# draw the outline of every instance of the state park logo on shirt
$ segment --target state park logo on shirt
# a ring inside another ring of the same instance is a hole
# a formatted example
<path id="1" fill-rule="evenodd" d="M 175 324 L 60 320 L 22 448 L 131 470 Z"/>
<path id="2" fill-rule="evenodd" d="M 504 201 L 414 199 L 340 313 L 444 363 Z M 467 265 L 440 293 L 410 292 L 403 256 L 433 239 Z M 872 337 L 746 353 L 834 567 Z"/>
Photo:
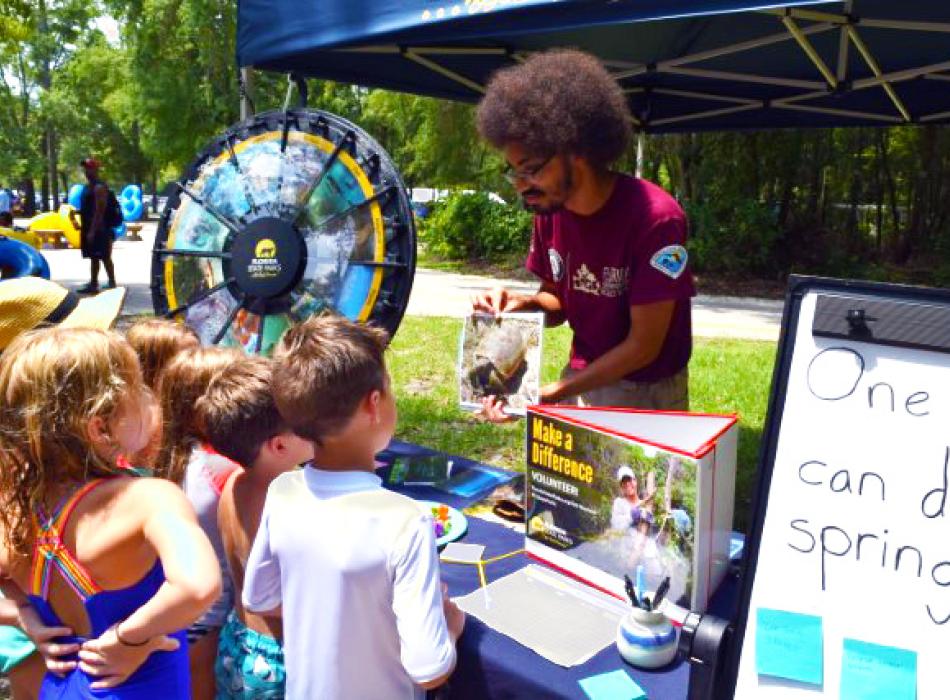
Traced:
<path id="1" fill-rule="evenodd" d="M 591 272 L 585 264 L 581 264 L 574 274 L 572 281 L 572 286 L 573 290 L 599 296 L 601 293 L 600 283 L 596 276 Z"/>
<path id="2" fill-rule="evenodd" d="M 653 255 L 650 261 L 651 266 L 672 279 L 677 279 L 685 270 L 688 258 L 688 254 L 685 248 L 680 245 L 670 245 L 662 248 Z"/>
<path id="3" fill-rule="evenodd" d="M 606 297 L 613 298 L 623 295 L 627 290 L 629 274 L 629 269 L 625 267 L 612 267 L 604 266 L 602 273 L 602 280 L 600 290 L 601 295 Z"/>
<path id="4" fill-rule="evenodd" d="M 564 273 L 564 264 L 560 254 L 555 248 L 552 247 L 548 249 L 549 261 L 553 279 L 556 282 L 560 282 Z"/>

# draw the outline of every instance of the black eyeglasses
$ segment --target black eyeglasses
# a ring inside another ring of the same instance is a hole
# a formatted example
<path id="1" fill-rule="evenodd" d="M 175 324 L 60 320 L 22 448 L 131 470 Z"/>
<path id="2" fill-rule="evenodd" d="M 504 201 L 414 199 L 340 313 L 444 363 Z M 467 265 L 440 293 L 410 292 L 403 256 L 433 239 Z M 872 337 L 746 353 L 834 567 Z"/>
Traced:
<path id="1" fill-rule="evenodd" d="M 553 153 L 537 165 L 519 170 L 508 167 L 504 173 L 504 178 L 514 186 L 519 181 L 536 182 L 536 178 L 549 162 L 554 158 Z"/>

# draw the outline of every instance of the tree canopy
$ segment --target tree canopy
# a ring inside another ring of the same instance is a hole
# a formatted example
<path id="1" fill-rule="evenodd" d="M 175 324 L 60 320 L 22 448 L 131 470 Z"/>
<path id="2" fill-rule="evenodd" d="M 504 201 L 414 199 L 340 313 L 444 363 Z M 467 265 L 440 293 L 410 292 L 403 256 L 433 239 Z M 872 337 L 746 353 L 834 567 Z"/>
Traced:
<path id="1" fill-rule="evenodd" d="M 0 184 L 43 191 L 43 201 L 64 198 L 69 185 L 81 179 L 77 160 L 90 153 L 105 162 L 104 177 L 117 186 L 136 181 L 147 191 L 162 191 L 213 137 L 238 120 L 240 88 L 235 58 L 236 7 L 233 0 L 6 0 L 0 7 Z M 691 247 L 698 269 L 716 273 L 776 277 L 793 270 L 915 279 L 916 271 L 926 271 L 929 281 L 950 283 L 950 130 L 931 126 L 643 137 L 644 175 L 670 189 L 689 211 L 693 228 Z M 391 153 L 409 186 L 494 191 L 512 199 L 500 156 L 478 139 L 471 105 L 326 82 L 309 81 L 309 103 L 359 123 Z M 257 73 L 252 91 L 257 111 L 281 107 L 288 90 L 287 77 Z M 106 16 L 117 21 L 119 37 L 106 37 L 100 26 Z M 632 171 L 636 155 L 631 151 L 622 166 Z"/>

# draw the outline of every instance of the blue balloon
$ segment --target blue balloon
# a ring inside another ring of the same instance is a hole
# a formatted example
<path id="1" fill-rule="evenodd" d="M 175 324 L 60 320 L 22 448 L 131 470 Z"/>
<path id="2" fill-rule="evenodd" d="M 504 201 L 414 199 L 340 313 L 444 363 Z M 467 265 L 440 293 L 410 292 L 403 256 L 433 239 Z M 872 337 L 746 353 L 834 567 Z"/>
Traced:
<path id="1" fill-rule="evenodd" d="M 113 238 L 116 239 L 121 238 L 127 235 L 127 229 L 125 223 L 123 223 L 118 226 L 112 228 Z"/>
<path id="2" fill-rule="evenodd" d="M 128 184 L 123 189 L 119 197 L 122 200 L 133 200 L 142 201 L 142 192 L 140 186 L 133 184 Z"/>
<path id="3" fill-rule="evenodd" d="M 0 236 L 0 276 L 4 279 L 28 276 L 35 276 L 50 279 L 50 270 L 48 264 L 44 256 L 32 247 L 20 241 Z"/>
<path id="4" fill-rule="evenodd" d="M 84 184 L 73 184 L 69 190 L 67 199 L 67 203 L 76 209 L 80 209 L 81 205 L 81 199 L 84 189 Z"/>
<path id="5" fill-rule="evenodd" d="M 120 199 L 124 221 L 137 221 L 142 217 L 143 211 L 143 205 L 140 200 L 130 199 Z"/>

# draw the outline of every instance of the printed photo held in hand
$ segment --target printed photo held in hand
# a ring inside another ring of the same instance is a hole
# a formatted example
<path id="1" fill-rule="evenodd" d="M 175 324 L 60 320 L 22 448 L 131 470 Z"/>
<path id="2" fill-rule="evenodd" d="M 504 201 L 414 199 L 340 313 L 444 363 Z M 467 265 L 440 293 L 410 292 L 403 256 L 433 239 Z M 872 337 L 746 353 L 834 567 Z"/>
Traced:
<path id="1" fill-rule="evenodd" d="M 483 409 L 486 398 L 503 402 L 504 413 L 524 416 L 527 406 L 539 403 L 542 333 L 545 317 L 540 313 L 502 313 L 495 315 L 477 312 L 465 318 L 460 340 L 459 357 L 459 391 L 461 408 L 473 411 Z"/>

